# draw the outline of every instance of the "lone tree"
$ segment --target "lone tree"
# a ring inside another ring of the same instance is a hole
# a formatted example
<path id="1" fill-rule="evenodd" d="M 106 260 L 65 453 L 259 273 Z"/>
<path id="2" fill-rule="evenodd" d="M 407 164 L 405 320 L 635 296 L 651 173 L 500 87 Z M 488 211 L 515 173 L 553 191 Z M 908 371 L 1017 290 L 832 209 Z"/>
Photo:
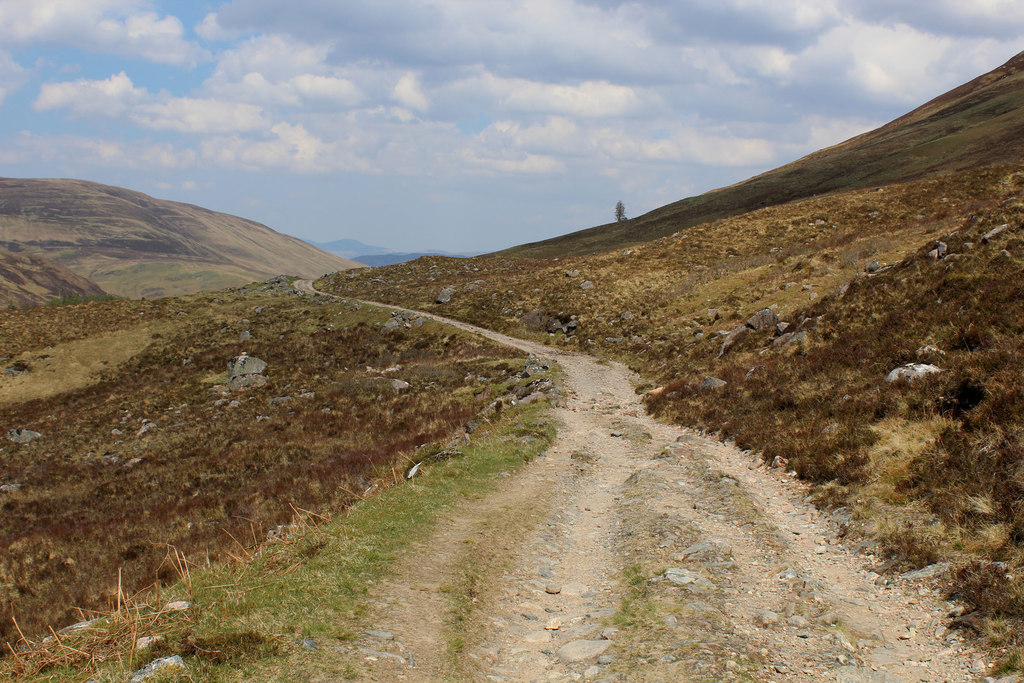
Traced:
<path id="1" fill-rule="evenodd" d="M 616 221 L 621 222 L 626 220 L 625 209 L 623 202 L 621 200 L 616 203 L 614 211 Z"/>

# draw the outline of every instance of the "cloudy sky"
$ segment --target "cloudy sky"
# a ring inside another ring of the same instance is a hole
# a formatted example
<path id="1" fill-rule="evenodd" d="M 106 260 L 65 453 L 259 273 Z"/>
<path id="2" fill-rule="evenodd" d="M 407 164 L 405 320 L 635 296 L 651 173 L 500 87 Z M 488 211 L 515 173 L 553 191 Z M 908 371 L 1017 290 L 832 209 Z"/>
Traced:
<path id="1" fill-rule="evenodd" d="M 489 251 L 609 221 L 620 198 L 630 215 L 745 178 L 879 125 L 1024 51 L 1024 3 L 1015 0 L 329 0 L 0 0 L 0 176 L 86 178 L 244 216 L 309 240 L 352 238 L 401 250 Z"/>

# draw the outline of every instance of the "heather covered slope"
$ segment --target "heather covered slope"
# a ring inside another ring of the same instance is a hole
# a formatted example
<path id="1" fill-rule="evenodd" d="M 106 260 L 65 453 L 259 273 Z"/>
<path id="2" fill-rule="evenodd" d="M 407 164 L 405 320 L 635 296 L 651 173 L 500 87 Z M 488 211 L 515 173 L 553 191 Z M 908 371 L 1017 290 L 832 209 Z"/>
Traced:
<path id="1" fill-rule="evenodd" d="M 1014 162 L 1024 157 L 1024 52 L 998 68 L 935 99 L 880 128 L 735 185 L 669 204 L 632 220 L 600 226 L 535 243 L 517 246 L 498 253 L 503 256 L 550 257 L 586 254 L 654 239 L 704 222 L 829 192 L 870 187 L 921 178 L 932 174 Z"/>
<path id="2" fill-rule="evenodd" d="M 276 232 L 262 224 L 191 205 L 156 199 L 135 191 L 78 180 L 56 179 L 7 179 L 0 179 L 0 249 L 43 255 L 90 279 L 110 293 L 133 298 L 164 296 L 239 285 L 283 272 L 308 277 L 361 265 L 325 252 L 295 238 Z"/>
<path id="3" fill-rule="evenodd" d="M 30 254 L 16 254 L 0 249 L 0 305 L 15 306 L 32 305 L 63 297 L 85 297 L 105 294 L 99 286 L 56 262 L 41 256 Z"/>
<path id="4" fill-rule="evenodd" d="M 919 567 L 945 558 L 957 562 L 953 591 L 978 609 L 979 625 L 1024 618 L 1024 588 L 998 567 L 1024 567 L 1023 456 L 1019 445 L 1024 426 L 1019 377 L 1024 373 L 1020 303 L 1024 296 L 1024 170 L 1014 165 L 954 173 L 884 188 L 835 193 L 707 223 L 628 249 L 563 259 L 429 259 L 366 273 L 338 274 L 319 285 L 339 293 L 424 307 L 487 326 L 626 361 L 645 378 L 650 410 L 674 422 L 719 433 L 814 482 L 823 503 L 846 508 L 860 531 L 876 539 L 896 570 Z M 889 372 L 910 362 L 933 365 L 941 371 L 917 381 L 886 382 Z M 443 287 L 451 287 L 449 303 L 436 303 Z M 762 328 L 754 314 L 770 308 Z M 1006 643 L 1011 629 L 991 636 Z"/>

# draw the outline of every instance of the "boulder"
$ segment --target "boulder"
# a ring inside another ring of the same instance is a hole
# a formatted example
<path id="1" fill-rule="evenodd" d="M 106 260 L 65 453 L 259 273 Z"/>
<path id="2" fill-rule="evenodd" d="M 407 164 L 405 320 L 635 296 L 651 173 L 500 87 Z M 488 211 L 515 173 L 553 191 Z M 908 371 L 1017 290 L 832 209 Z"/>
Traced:
<path id="1" fill-rule="evenodd" d="M 931 374 L 941 373 L 943 370 L 933 365 L 924 363 L 909 363 L 891 371 L 886 378 L 886 383 L 893 383 L 900 380 L 913 381 Z"/>
<path id="2" fill-rule="evenodd" d="M 436 303 L 441 304 L 446 304 L 450 302 L 456 290 L 453 286 L 446 286 L 440 291 L 435 300 Z"/>
<path id="3" fill-rule="evenodd" d="M 992 240 L 1000 235 L 1008 229 L 1008 224 L 1003 224 L 990 230 L 982 237 L 982 243 L 987 244 Z"/>
<path id="4" fill-rule="evenodd" d="M 7 438 L 11 441 L 17 443 L 28 443 L 43 436 L 41 433 L 27 429 L 10 429 L 7 434 Z"/>
<path id="5" fill-rule="evenodd" d="M 267 384 L 267 378 L 261 374 L 255 374 L 251 375 L 243 375 L 231 378 L 228 385 L 231 390 L 238 390 L 244 388 L 250 388 L 261 387 Z"/>
<path id="6" fill-rule="evenodd" d="M 746 322 L 746 326 L 753 330 L 758 331 L 775 326 L 779 321 L 777 314 L 770 308 L 765 308 L 758 311 L 749 318 Z"/>
<path id="7" fill-rule="evenodd" d="M 229 378 L 233 379 L 239 377 L 262 374 L 267 369 L 267 363 L 259 358 L 243 354 L 228 361 L 228 370 Z"/>

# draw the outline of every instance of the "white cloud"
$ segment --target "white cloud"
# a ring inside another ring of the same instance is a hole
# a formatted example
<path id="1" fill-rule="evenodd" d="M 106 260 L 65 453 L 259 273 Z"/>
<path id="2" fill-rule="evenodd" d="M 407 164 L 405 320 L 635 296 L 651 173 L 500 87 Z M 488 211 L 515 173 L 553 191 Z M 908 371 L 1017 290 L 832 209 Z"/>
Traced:
<path id="1" fill-rule="evenodd" d="M 180 20 L 173 16 L 162 17 L 144 8 L 150 3 L 139 0 L 0 0 L 0 40 L 9 46 L 47 43 L 67 45 L 90 51 L 136 57 L 154 62 L 190 66 L 209 57 L 208 53 L 196 44 L 184 38 L 184 30 Z"/>
<path id="2" fill-rule="evenodd" d="M 565 164 L 556 158 L 544 155 L 524 154 L 512 158 L 492 157 L 480 156 L 475 150 L 463 150 L 462 159 L 467 166 L 467 170 L 493 174 L 504 174 L 508 173 L 523 174 L 543 174 L 560 173 L 565 171 Z"/>
<path id="3" fill-rule="evenodd" d="M 205 98 L 171 98 L 161 102 L 148 103 L 134 108 L 130 114 L 130 118 L 143 127 L 158 130 L 168 130 L 186 133 L 210 133 L 247 132 L 264 129 L 268 126 L 268 122 L 259 106 L 248 104 Z"/>
<path id="4" fill-rule="evenodd" d="M 219 166 L 252 170 L 275 168 L 284 168 L 299 172 L 322 172 L 328 170 L 354 170 L 366 172 L 371 170 L 366 163 L 311 134 L 303 126 L 280 123 L 272 127 L 268 136 L 260 139 L 245 138 L 240 136 L 214 137 L 203 141 L 200 146 L 203 159 Z"/>
<path id="5" fill-rule="evenodd" d="M 395 100 L 404 106 L 417 111 L 424 111 L 429 108 L 430 103 L 427 97 L 422 90 L 419 80 L 416 74 L 410 72 L 403 75 L 398 81 L 394 88 L 394 96 Z"/>
<path id="6" fill-rule="evenodd" d="M 220 24 L 216 13 L 211 12 L 206 15 L 201 22 L 194 27 L 195 33 L 204 39 L 212 42 L 229 41 L 238 37 L 238 32 L 224 29 Z"/>
<path id="7" fill-rule="evenodd" d="M 144 88 L 136 88 L 125 72 L 122 71 L 103 80 L 91 80 L 81 79 L 71 82 L 49 83 L 43 84 L 33 106 L 37 110 L 67 108 L 76 116 L 120 116 L 132 105 L 141 101 L 148 95 Z"/>
<path id="8" fill-rule="evenodd" d="M 27 79 L 27 75 L 24 69 L 5 52 L 0 49 L 0 105 L 1 107 L 6 97 L 17 90 L 24 84 Z"/>
<path id="9" fill-rule="evenodd" d="M 132 142 L 67 135 L 35 135 L 25 131 L 5 141 L 0 152 L 0 163 L 10 164 L 40 161 L 54 163 L 70 164 L 76 167 L 98 166 L 150 170 L 154 168 L 169 169 L 181 169 L 193 166 L 197 158 L 196 152 L 189 148 L 179 148 L 167 143 Z"/>

